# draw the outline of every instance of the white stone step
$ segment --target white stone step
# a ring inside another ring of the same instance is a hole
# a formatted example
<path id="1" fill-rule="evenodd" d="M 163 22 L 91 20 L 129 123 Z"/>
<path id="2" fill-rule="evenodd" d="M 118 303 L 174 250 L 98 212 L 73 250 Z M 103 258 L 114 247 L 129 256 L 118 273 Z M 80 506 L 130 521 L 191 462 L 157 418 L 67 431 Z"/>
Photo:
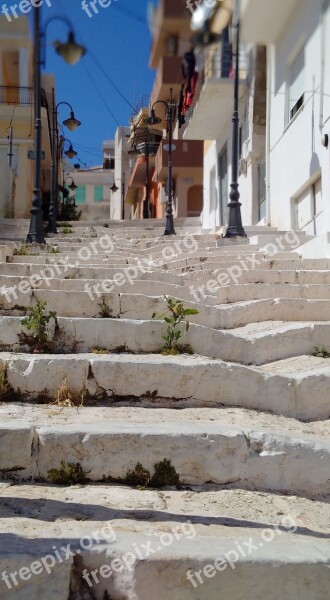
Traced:
<path id="1" fill-rule="evenodd" d="M 64 487 L 41 484 L 17 485 L 2 483 L 0 487 L 0 501 L 6 518 L 0 520 L 0 532 L 4 543 L 0 549 L 0 572 L 9 575 L 9 584 L 0 578 L 0 595 L 3 600 L 21 600 L 43 598 L 50 600 L 67 600 L 74 588 L 78 598 L 93 598 L 101 600 L 106 589 L 111 598 L 125 598 L 137 600 L 213 600 L 225 597 L 241 600 L 243 588 L 245 600 L 279 599 L 324 600 L 328 599 L 328 583 L 330 556 L 327 537 L 329 533 L 329 505 L 326 497 L 315 501 L 277 494 L 207 488 L 178 491 L 135 490 L 127 487 L 105 484 Z M 40 572 L 37 562 L 50 565 Z M 111 565 L 113 573 L 105 569 L 103 565 Z M 55 551 L 64 559 L 61 563 Z M 59 519 L 59 511 L 66 516 Z M 85 579 L 81 579 L 85 568 Z"/>
<path id="2" fill-rule="evenodd" d="M 86 293 L 86 291 L 62 291 L 60 295 L 57 290 L 45 289 L 31 290 L 31 283 L 26 281 L 26 294 L 18 289 L 0 289 L 0 313 L 7 313 L 18 308 L 24 312 L 27 308 L 39 300 L 47 303 L 47 311 L 55 310 L 58 316 L 75 317 L 100 317 L 100 303 L 104 300 L 111 310 L 111 317 L 139 320 L 149 320 L 153 313 L 160 314 L 165 308 L 163 296 L 149 296 L 141 294 L 117 293 L 102 293 L 101 287 Z M 202 300 L 203 304 L 200 304 L 200 299 L 197 294 L 193 302 L 185 301 L 185 306 L 198 309 L 199 313 L 190 317 L 189 321 L 193 323 L 207 326 L 214 329 L 233 329 L 260 321 L 313 321 L 330 321 L 330 303 L 324 299 L 284 298 L 272 298 L 237 302 L 232 304 L 223 304 L 215 305 L 213 300 L 208 303 L 208 297 Z"/>
<path id="3" fill-rule="evenodd" d="M 241 486 L 249 485 L 250 489 L 279 491 L 300 494 L 330 494 L 330 464 L 329 421 L 310 425 L 293 420 L 240 409 L 210 409 L 206 412 L 202 409 L 186 409 L 182 410 L 122 407 L 98 407 L 62 408 L 52 406 L 0 405 L 1 420 L 0 429 L 1 445 L 0 470 L 22 479 L 38 477 L 49 482 L 49 469 L 60 467 L 60 461 L 79 463 L 92 481 L 101 481 L 107 478 L 120 479 L 139 462 L 152 473 L 154 463 L 167 459 L 171 462 L 185 484 L 203 484 L 210 482 L 221 485 L 231 483 Z"/>
<path id="4" fill-rule="evenodd" d="M 167 278 L 158 277 L 157 272 L 153 271 L 154 279 L 141 279 L 139 270 L 135 271 L 133 267 L 116 269 L 110 272 L 104 281 L 101 276 L 98 283 L 94 279 L 72 279 L 68 274 L 71 270 L 63 268 L 62 272 L 67 274 L 65 279 L 59 277 L 55 271 L 46 267 L 35 277 L 29 276 L 28 281 L 24 275 L 18 276 L 0 275 L 0 289 L 2 293 L 11 289 L 19 290 L 31 288 L 38 289 L 60 290 L 71 292 L 95 291 L 94 295 L 100 297 L 108 291 L 123 293 L 132 293 L 149 296 L 154 295 L 156 288 L 159 295 L 169 295 L 173 297 L 177 296 L 186 301 L 199 301 L 203 304 L 212 305 L 224 304 L 250 300 L 258 300 L 268 298 L 291 298 L 328 299 L 330 295 L 330 282 L 308 284 L 262 283 L 257 284 L 240 282 L 232 282 L 227 286 L 216 286 L 212 283 L 186 287 L 167 282 Z M 137 272 L 139 275 L 138 279 L 132 278 Z M 47 275 L 56 275 L 48 279 Z M 10 295 L 14 297 L 13 291 Z"/>
<path id="5" fill-rule="evenodd" d="M 326 347 L 330 350 L 330 322 L 290 323 L 271 321 L 262 323 L 253 323 L 241 328 L 230 330 L 217 330 L 202 326 L 191 324 L 188 332 L 183 332 L 182 342 L 191 345 L 196 354 L 247 365 L 260 365 L 287 358 L 312 354 L 315 347 Z M 166 332 L 166 326 L 163 322 L 154 320 L 142 321 L 123 319 L 110 319 L 68 318 L 58 317 L 59 337 L 56 352 L 91 352 L 95 348 L 101 348 L 111 351 L 124 346 L 128 353 L 158 353 L 164 342 L 162 337 Z M 15 316 L 0 316 L 1 348 L 6 351 L 29 350 L 20 345 L 18 335 L 25 330 L 21 323 L 23 317 Z"/>
<path id="6" fill-rule="evenodd" d="M 236 405 L 280 414 L 304 420 L 327 419 L 330 414 L 329 392 L 330 370 L 329 359 L 310 356 L 295 357 L 260 366 L 247 366 L 194 355 L 164 356 L 157 354 L 62 354 L 34 354 L 1 352 L 0 363 L 6 367 L 7 380 L 11 390 L 9 398 L 36 400 L 40 397 L 55 399 L 62 382 L 67 378 L 67 385 L 72 394 L 79 395 L 83 389 L 91 399 L 105 399 L 111 402 L 128 397 L 131 402 L 139 402 L 151 397 L 172 404 L 181 401 L 180 405 L 204 407 Z"/>

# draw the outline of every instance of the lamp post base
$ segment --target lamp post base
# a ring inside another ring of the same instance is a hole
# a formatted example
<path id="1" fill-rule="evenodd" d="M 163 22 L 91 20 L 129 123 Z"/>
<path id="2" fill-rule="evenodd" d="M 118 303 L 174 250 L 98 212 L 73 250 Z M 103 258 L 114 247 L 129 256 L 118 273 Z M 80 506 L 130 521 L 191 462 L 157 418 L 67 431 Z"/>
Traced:
<path id="1" fill-rule="evenodd" d="M 176 235 L 175 229 L 174 228 L 174 224 L 173 215 L 171 216 L 166 216 L 166 223 L 165 228 L 164 235 Z"/>
<path id="2" fill-rule="evenodd" d="M 223 237 L 228 238 L 241 237 L 246 238 L 247 236 L 243 227 L 242 223 L 241 214 L 241 209 L 240 211 L 241 204 L 239 201 L 238 183 L 234 181 L 231 185 L 231 191 L 229 195 L 230 199 L 228 206 L 229 212 L 228 224 L 225 236 Z"/>
<path id="3" fill-rule="evenodd" d="M 50 220 L 49 220 L 48 224 L 47 229 L 46 229 L 48 233 L 54 234 L 58 234 L 57 228 L 56 225 L 56 221 Z"/>

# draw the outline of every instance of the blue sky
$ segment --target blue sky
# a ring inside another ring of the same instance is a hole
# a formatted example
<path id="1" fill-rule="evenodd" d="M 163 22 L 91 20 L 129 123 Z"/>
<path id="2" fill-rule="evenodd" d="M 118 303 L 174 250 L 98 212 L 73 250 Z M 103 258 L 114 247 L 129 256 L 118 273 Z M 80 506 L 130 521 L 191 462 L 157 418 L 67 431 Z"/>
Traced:
<path id="1" fill-rule="evenodd" d="M 77 41 L 87 47 L 87 54 L 79 63 L 70 67 L 58 56 L 51 44 L 56 39 L 67 40 L 67 28 L 63 23 L 55 21 L 50 23 L 47 28 L 46 72 L 54 73 L 56 77 L 57 102 L 66 101 L 72 104 L 76 116 L 83 124 L 72 133 L 65 129 L 65 134 L 72 142 L 81 161 L 89 166 L 100 164 L 102 155 L 101 149 L 103 140 L 113 138 L 117 125 L 116 121 L 121 125 L 127 125 L 133 109 L 143 95 L 150 95 L 155 73 L 149 69 L 148 62 L 151 38 L 146 19 L 148 0 L 113 0 L 108 8 L 99 8 L 99 13 L 90 18 L 82 9 L 80 0 L 51 0 L 52 8 L 44 4 L 42 8 L 42 22 L 56 15 L 67 16 L 73 23 Z M 64 105 L 59 108 L 59 118 L 61 122 L 67 118 L 69 109 Z M 110 83 L 112 81 L 122 95 L 122 97 Z"/>

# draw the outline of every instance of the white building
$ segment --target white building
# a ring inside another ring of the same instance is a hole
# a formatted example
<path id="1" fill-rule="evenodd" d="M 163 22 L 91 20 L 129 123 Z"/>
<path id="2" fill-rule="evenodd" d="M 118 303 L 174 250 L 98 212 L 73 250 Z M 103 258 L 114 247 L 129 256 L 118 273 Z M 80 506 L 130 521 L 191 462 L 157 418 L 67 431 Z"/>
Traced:
<path id="1" fill-rule="evenodd" d="M 328 137 L 330 133 L 330 0 L 279 0 L 275 3 L 270 0 L 243 0 L 241 13 L 242 33 L 246 41 L 267 45 L 267 144 L 266 148 L 267 174 L 267 221 L 280 229 L 297 229 L 318 237 L 308 244 L 314 253 L 317 246 L 321 254 L 329 252 L 327 246 L 330 235 L 330 169 Z"/>
<path id="2" fill-rule="evenodd" d="M 207 18 L 211 17 L 210 26 L 211 33 L 220 35 L 220 40 L 205 48 L 199 47 L 196 41 L 195 53 L 198 76 L 196 91 L 193 104 L 186 118 L 186 127 L 183 139 L 197 139 L 204 140 L 204 167 L 202 223 L 204 228 L 210 229 L 226 226 L 228 217 L 228 208 L 231 174 L 232 148 L 232 122 L 234 99 L 234 66 L 232 30 L 232 0 L 226 0 L 220 5 L 215 7 L 212 14 L 205 3 L 205 9 L 200 4 L 201 24 L 203 23 L 203 9 Z M 245 224 L 257 223 L 265 217 L 266 208 L 265 197 L 266 107 L 266 48 L 243 42 L 240 46 L 239 77 L 239 115 L 240 119 L 239 138 L 239 188 L 242 206 L 242 219 Z"/>
<path id="3" fill-rule="evenodd" d="M 282 229 L 295 229 L 317 237 L 305 244 L 304 251 L 329 253 L 327 246 L 330 239 L 330 167 L 328 137 L 330 133 L 330 0 L 240 0 L 241 55 L 240 74 L 240 168 L 239 185 L 243 225 L 262 223 Z M 203 227 L 212 228 L 226 223 L 231 174 L 233 87 L 232 73 L 228 72 L 223 58 L 228 37 L 222 35 L 221 43 L 198 51 L 200 66 L 200 83 L 184 136 L 204 139 L 204 182 Z M 231 20 L 220 2 L 211 19 L 211 28 L 220 33 Z"/>
<path id="4" fill-rule="evenodd" d="M 95 221 L 99 219 L 104 219 L 109 220 L 111 217 L 111 187 L 114 183 L 115 169 L 115 143 L 112 139 L 103 143 L 103 164 L 98 166 L 87 169 L 83 169 L 67 170 L 64 174 L 64 184 L 68 191 L 70 197 L 74 197 L 75 203 L 81 214 L 80 220 Z M 75 190 L 69 189 L 72 182 L 77 186 Z"/>
<path id="5" fill-rule="evenodd" d="M 131 133 L 130 127 L 118 127 L 116 131 L 114 145 L 114 182 L 117 189 L 111 192 L 110 205 L 110 218 L 116 220 L 126 219 L 130 217 L 131 209 L 130 205 L 125 202 L 125 198 L 131 173 L 130 158 L 128 152 L 130 149 L 129 141 Z M 107 142 L 104 142 L 103 147 L 105 152 L 107 149 Z"/>

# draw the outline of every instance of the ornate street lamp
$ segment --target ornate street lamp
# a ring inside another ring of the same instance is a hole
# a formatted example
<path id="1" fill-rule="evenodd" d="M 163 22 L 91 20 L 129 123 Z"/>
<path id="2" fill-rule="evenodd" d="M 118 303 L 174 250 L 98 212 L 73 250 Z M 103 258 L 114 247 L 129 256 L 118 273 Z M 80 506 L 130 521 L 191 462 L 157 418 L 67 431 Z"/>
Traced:
<path id="1" fill-rule="evenodd" d="M 234 48 L 232 55 L 235 59 L 234 68 L 234 101 L 232 121 L 232 163 L 231 167 L 232 181 L 230 185 L 231 190 L 229 194 L 230 201 L 228 205 L 229 212 L 228 217 L 228 225 L 226 231 L 225 238 L 247 237 L 242 224 L 241 214 L 239 198 L 240 199 L 238 179 L 239 147 L 239 64 L 240 54 L 239 50 L 240 32 L 240 18 L 239 14 L 240 10 L 239 4 L 240 0 L 234 0 L 233 19 L 233 28 L 235 33 Z M 210 31 L 208 19 L 203 24 L 201 21 L 200 26 L 203 25 L 199 33 L 197 33 L 190 39 L 193 45 L 204 47 L 219 41 L 220 43 L 220 36 Z M 211 9 L 214 10 L 213 3 Z"/>
<path id="2" fill-rule="evenodd" d="M 64 59 L 69 64 L 75 64 L 86 52 L 85 48 L 75 43 L 71 22 L 67 19 L 62 17 L 53 17 L 45 23 L 44 31 L 41 31 L 40 22 L 40 7 L 33 7 L 34 27 L 34 63 L 33 67 L 34 71 L 35 109 L 35 163 L 34 186 L 29 230 L 27 237 L 27 243 L 45 243 L 43 230 L 42 207 L 41 189 L 40 185 L 41 177 L 42 124 L 41 115 L 41 98 L 42 94 L 41 85 L 41 67 L 45 65 L 45 42 L 47 27 L 51 21 L 57 19 L 66 23 L 69 27 L 70 31 L 67 43 L 56 43 L 56 50 Z"/>
<path id="3" fill-rule="evenodd" d="M 161 100 L 154 102 L 151 108 L 149 117 L 144 118 L 144 123 L 147 125 L 153 125 L 158 124 L 163 120 L 156 116 L 154 108 L 158 103 L 164 104 L 166 108 L 165 118 L 166 118 L 168 138 L 168 200 L 166 210 L 166 222 L 164 235 L 175 235 L 173 215 L 173 190 L 172 167 L 172 150 L 173 128 L 173 121 L 174 115 L 172 95 L 172 87 L 170 90 L 170 101 L 168 102 Z"/>
<path id="4" fill-rule="evenodd" d="M 239 5 L 239 0 L 236 0 L 233 18 L 234 18 L 233 26 L 236 34 L 234 42 L 236 50 L 232 53 L 235 58 L 234 83 L 234 107 L 232 121 L 232 181 L 230 185 L 231 190 L 229 194 L 230 201 L 228 205 L 229 211 L 228 223 L 225 238 L 247 237 L 242 224 L 241 212 L 239 199 L 240 197 L 238 179 L 239 145 L 239 55 L 240 28 Z"/>
<path id="5" fill-rule="evenodd" d="M 73 147 L 72 143 L 68 140 L 64 138 L 63 140 L 63 144 L 65 142 L 69 142 L 70 145 L 69 146 L 68 150 L 64 151 L 64 154 L 70 159 L 76 158 L 74 157 L 77 156 L 77 152 L 73 149 Z"/>
<path id="6" fill-rule="evenodd" d="M 72 179 L 72 183 L 71 184 L 66 187 L 68 187 L 72 190 L 70 191 L 74 191 L 76 190 L 78 186 L 76 185 L 75 184 L 73 179 L 71 178 Z M 66 183 L 66 180 L 65 181 Z"/>
<path id="7" fill-rule="evenodd" d="M 58 186 L 58 165 L 59 157 L 58 130 L 58 122 L 57 118 L 59 106 L 64 104 L 68 106 L 70 110 L 70 117 L 62 123 L 71 131 L 74 131 L 77 127 L 81 125 L 80 121 L 76 119 L 71 105 L 67 102 L 61 101 L 55 107 L 55 91 L 53 87 L 52 92 L 52 127 L 51 150 L 51 189 L 50 206 L 48 219 L 48 227 L 47 229 L 49 233 L 57 234 L 56 222 L 57 212 Z M 69 158 L 73 158 L 77 153 L 71 155 Z"/>

